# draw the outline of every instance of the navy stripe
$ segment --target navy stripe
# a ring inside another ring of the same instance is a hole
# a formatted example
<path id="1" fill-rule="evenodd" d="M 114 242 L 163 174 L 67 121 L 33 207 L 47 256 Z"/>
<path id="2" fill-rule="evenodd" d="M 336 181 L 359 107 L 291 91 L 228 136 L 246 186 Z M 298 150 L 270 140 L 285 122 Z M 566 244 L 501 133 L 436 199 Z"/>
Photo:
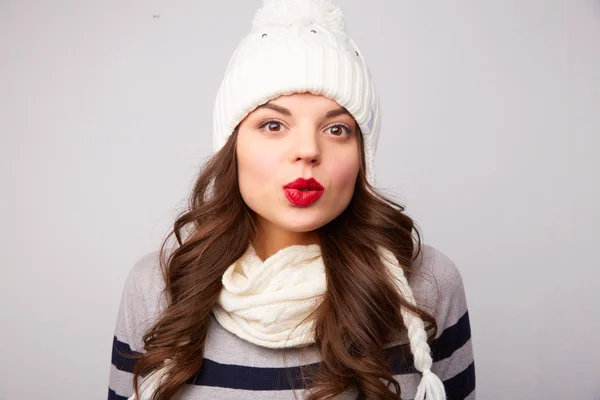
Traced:
<path id="1" fill-rule="evenodd" d="M 113 339 L 112 356 L 112 363 L 118 370 L 133 373 L 134 366 L 137 362 L 137 358 L 141 353 L 131 350 L 129 344 L 119 341 L 115 335 Z"/>
<path id="2" fill-rule="evenodd" d="M 476 382 L 474 361 L 464 371 L 449 379 L 443 382 L 446 390 L 447 400 L 462 400 L 465 398 L 475 390 Z M 116 394 L 112 389 L 109 389 L 108 400 L 127 400 L 127 398 Z M 281 389 L 272 389 L 272 382 L 278 382 L 277 379 L 271 382 L 262 382 L 262 386 L 267 389 L 253 389 L 256 390 L 283 390 Z M 199 378 L 195 381 L 197 382 L 189 381 L 187 383 L 199 385 L 203 384 Z M 252 379 L 252 376 L 247 373 L 247 371 L 242 371 L 243 374 L 246 374 L 246 379 Z M 251 368 L 254 369 L 270 369 L 268 368 Z M 248 368 L 233 366 L 247 370 Z M 264 375 L 259 378 L 263 378 L 266 376 Z M 283 368 L 275 368 L 280 370 Z M 232 386 L 224 386 L 228 388 Z"/>
<path id="3" fill-rule="evenodd" d="M 292 390 L 292 385 L 296 388 L 304 387 L 301 377 L 301 367 L 276 368 L 262 367 L 253 367 L 225 364 L 221 364 L 205 358 L 200 372 L 186 383 L 203 386 L 220 387 L 235 389 L 252 390 Z M 309 374 L 312 368 L 318 367 L 318 363 L 303 366 Z"/>
<path id="4" fill-rule="evenodd" d="M 475 369 L 474 360 L 466 369 L 452 378 L 451 378 L 443 382 L 446 390 L 447 400 L 462 400 L 474 391 L 476 386 Z"/>
<path id="5" fill-rule="evenodd" d="M 414 373 L 418 372 L 414 366 L 414 359 L 412 354 L 410 351 L 410 344 L 404 344 L 402 345 L 398 345 L 391 347 L 385 349 L 385 353 L 392 375 L 398 375 Z"/>
<path id="6" fill-rule="evenodd" d="M 248 390 L 292 390 L 292 384 L 295 388 L 302 387 L 301 368 L 306 368 L 308 373 L 319 367 L 319 363 L 310 364 L 303 366 L 283 368 L 253 367 L 219 363 L 205 358 L 201 372 L 187 382 L 191 384 L 206 386 Z M 469 315 L 465 313 L 456 324 L 444 330 L 440 336 L 432 342 L 432 348 L 437 348 L 437 353 L 432 354 L 435 362 L 448 357 L 465 344 L 470 338 Z M 418 371 L 414 367 L 414 360 L 408 344 L 386 348 L 385 352 L 393 375 L 416 373 Z"/>
<path id="7" fill-rule="evenodd" d="M 471 334 L 468 310 L 455 324 L 445 329 L 439 337 L 433 340 L 430 347 L 431 349 L 433 362 L 437 362 L 448 358 L 457 350 L 464 346 L 471 339 Z M 402 345 L 398 345 L 385 349 L 386 355 L 393 375 L 405 374 L 418 372 L 414 367 L 414 359 L 408 343 Z"/>
<path id="8" fill-rule="evenodd" d="M 288 390 L 305 386 L 301 378 L 302 367 L 308 374 L 318 368 L 319 363 L 310 364 L 302 366 L 283 368 L 255 367 L 219 363 L 205 358 L 200 372 L 188 380 L 189 384 L 247 390 Z M 440 336 L 432 342 L 431 348 L 434 362 L 448 358 L 457 350 L 467 343 L 471 336 L 468 311 L 455 324 L 445 329 Z M 403 344 L 384 349 L 393 375 L 416 373 L 418 371 L 414 367 L 414 360 L 408 344 Z M 132 372 L 135 364 L 135 359 L 121 356 L 118 351 L 130 356 L 141 354 L 131 350 L 130 345 L 118 341 L 115 336 L 113 347 L 113 363 L 119 370 Z M 470 382 L 464 371 L 448 382 L 451 388 L 458 387 L 461 391 L 463 388 L 460 379 L 467 379 L 466 383 Z"/>
<path id="9" fill-rule="evenodd" d="M 109 389 L 108 395 L 108 399 L 106 400 L 128 400 L 128 397 L 117 395 L 115 391 L 111 389 Z"/>
<path id="10" fill-rule="evenodd" d="M 463 316 L 455 324 L 445 329 L 440 337 L 439 337 L 432 342 L 431 348 L 433 360 L 435 362 L 448 358 L 457 350 L 467 343 L 471 337 L 471 331 L 468 311 L 463 314 Z"/>

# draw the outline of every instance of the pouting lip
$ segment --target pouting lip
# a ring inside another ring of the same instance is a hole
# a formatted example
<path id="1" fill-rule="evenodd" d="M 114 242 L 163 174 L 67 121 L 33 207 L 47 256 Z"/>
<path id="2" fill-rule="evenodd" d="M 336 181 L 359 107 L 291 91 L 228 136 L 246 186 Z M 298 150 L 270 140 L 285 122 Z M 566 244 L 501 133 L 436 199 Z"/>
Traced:
<path id="1" fill-rule="evenodd" d="M 307 190 L 323 191 L 324 188 L 318 181 L 311 177 L 310 179 L 299 178 L 294 181 L 287 184 L 282 188 L 286 189 Z"/>

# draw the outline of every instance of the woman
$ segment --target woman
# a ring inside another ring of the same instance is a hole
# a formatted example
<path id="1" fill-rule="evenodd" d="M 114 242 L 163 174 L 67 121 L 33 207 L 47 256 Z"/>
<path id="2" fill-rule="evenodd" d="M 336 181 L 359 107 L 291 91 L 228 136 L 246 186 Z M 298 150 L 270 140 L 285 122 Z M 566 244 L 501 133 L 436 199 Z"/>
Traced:
<path id="1" fill-rule="evenodd" d="M 362 54 L 346 33 L 341 11 L 328 0 L 268 0 L 255 16 L 251 33 L 241 42 L 230 62 L 216 100 L 213 138 L 215 153 L 202 170 L 190 198 L 189 209 L 173 224 L 177 245 L 172 249 L 165 240 L 159 254 L 145 257 L 132 269 L 125 286 L 114 339 L 109 399 L 333 399 L 475 399 L 475 378 L 468 312 L 460 273 L 447 256 L 422 243 L 412 220 L 403 213 L 404 208 L 376 192 L 373 163 L 380 122 L 379 102 Z"/>

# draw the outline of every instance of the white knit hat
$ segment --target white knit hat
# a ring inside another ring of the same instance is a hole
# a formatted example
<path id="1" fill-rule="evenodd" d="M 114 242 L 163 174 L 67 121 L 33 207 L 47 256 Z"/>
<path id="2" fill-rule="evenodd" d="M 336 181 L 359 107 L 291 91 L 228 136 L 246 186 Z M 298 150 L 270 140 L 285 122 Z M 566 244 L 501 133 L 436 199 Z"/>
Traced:
<path id="1" fill-rule="evenodd" d="M 375 178 L 373 164 L 380 124 L 380 113 L 379 100 L 368 69 L 361 52 L 346 32 L 342 11 L 329 0 L 265 0 L 262 8 L 258 10 L 254 17 L 252 30 L 240 43 L 229 62 L 225 75 L 217 94 L 214 113 L 213 148 L 215 152 L 223 146 L 238 124 L 258 106 L 282 95 L 307 92 L 328 97 L 347 109 L 357 122 L 363 135 L 367 180 L 374 186 Z"/>

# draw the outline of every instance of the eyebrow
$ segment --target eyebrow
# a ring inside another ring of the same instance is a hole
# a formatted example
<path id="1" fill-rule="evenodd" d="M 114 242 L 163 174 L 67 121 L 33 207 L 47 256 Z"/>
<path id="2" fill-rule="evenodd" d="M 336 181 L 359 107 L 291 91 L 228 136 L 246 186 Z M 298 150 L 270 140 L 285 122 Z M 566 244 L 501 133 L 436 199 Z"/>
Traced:
<path id="1" fill-rule="evenodd" d="M 270 103 L 266 103 L 257 107 L 256 109 L 265 108 L 271 109 L 284 115 L 289 116 L 293 116 L 290 110 L 286 108 Z M 332 110 L 326 113 L 325 117 L 330 118 L 346 114 L 350 115 L 347 109 L 343 107 L 336 109 Z"/>

